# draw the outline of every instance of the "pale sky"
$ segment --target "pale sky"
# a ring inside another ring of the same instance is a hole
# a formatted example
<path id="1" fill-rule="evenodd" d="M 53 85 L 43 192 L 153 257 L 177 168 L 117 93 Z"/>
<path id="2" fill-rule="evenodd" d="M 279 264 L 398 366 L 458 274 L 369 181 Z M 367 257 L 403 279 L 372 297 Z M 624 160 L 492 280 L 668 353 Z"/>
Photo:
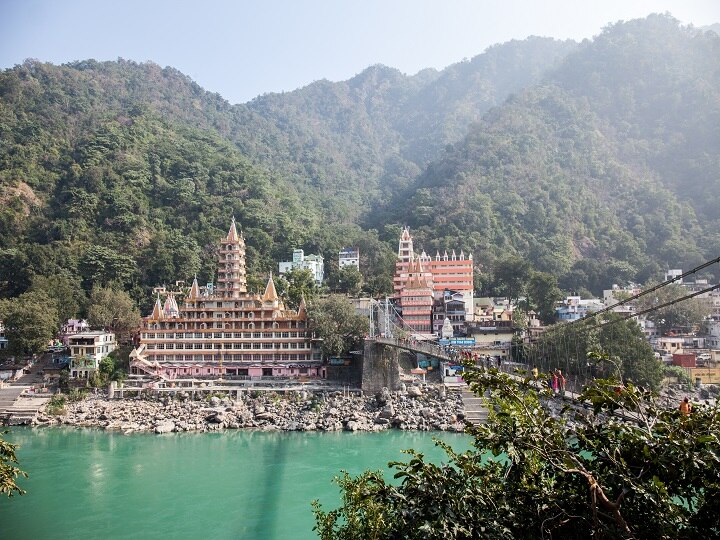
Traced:
<path id="1" fill-rule="evenodd" d="M 428 67 L 441 68 L 483 52 L 490 45 L 533 35 L 579 40 L 597 35 L 606 24 L 668 11 L 683 23 L 704 26 L 720 21 L 720 0 L 533 0 L 259 0 L 251 2 L 246 0 L 0 0 L 0 70 L 33 58 L 58 64 L 82 59 L 111 60 L 122 58 L 178 68 L 207 90 L 221 94 L 232 103 L 245 102 L 263 93 L 290 91 L 320 79 L 346 80 L 377 62 L 411 74 Z"/>

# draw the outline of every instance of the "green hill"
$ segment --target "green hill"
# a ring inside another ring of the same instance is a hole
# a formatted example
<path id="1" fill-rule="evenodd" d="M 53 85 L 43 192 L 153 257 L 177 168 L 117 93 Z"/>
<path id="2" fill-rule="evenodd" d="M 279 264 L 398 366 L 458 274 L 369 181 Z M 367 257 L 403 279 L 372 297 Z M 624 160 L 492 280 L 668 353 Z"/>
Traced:
<path id="1" fill-rule="evenodd" d="M 234 214 L 246 233 L 251 274 L 260 277 L 297 247 L 334 259 L 340 246 L 359 245 L 363 272 L 375 294 L 387 289 L 400 225 L 409 224 L 424 249 L 459 247 L 472 252 L 484 272 L 505 254 L 522 253 L 540 269 L 558 274 L 566 288 L 607 286 L 612 280 L 644 279 L 664 266 L 687 267 L 720 251 L 718 204 L 720 38 L 713 32 L 683 27 L 666 15 L 609 26 L 598 38 L 578 44 L 537 37 L 506 43 L 441 71 L 425 70 L 411 77 L 384 66 L 372 66 L 346 82 L 319 81 L 290 93 L 263 95 L 246 104 L 232 105 L 175 70 L 150 63 L 85 61 L 59 66 L 34 61 L 0 72 L 0 297 L 14 296 L 26 290 L 35 275 L 68 274 L 87 290 L 95 283 L 118 281 L 144 301 L 151 286 L 189 277 L 213 280 L 215 243 Z"/>

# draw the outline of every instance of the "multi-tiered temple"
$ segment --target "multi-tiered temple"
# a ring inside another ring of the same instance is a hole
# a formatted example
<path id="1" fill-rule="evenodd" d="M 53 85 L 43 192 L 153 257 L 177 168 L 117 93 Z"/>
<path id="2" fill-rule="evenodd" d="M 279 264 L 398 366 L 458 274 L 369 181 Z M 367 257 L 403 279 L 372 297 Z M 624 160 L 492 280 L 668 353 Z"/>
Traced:
<path id="1" fill-rule="evenodd" d="M 432 312 L 433 306 L 433 298 L 441 300 L 447 291 L 452 291 L 471 313 L 473 294 L 473 255 L 466 256 L 461 250 L 459 257 L 453 249 L 451 256 L 445 251 L 442 256 L 438 251 L 434 257 L 427 255 L 423 250 L 419 255 L 415 254 L 411 235 L 408 228 L 404 228 L 400 238 L 394 278 L 394 290 L 405 325 L 418 334 L 429 334 L 433 332 Z"/>
<path id="2" fill-rule="evenodd" d="M 175 293 L 168 293 L 163 303 L 158 295 L 152 314 L 144 318 L 138 346 L 131 354 L 131 373 L 155 375 L 170 379 L 192 377 L 325 377 L 325 372 L 319 352 L 312 351 L 304 303 L 296 310 L 287 310 L 277 293 L 271 276 L 263 295 L 246 292 L 245 243 L 233 220 L 228 233 L 220 245 L 217 286 L 200 287 L 195 278 L 189 291 L 178 304 Z"/>

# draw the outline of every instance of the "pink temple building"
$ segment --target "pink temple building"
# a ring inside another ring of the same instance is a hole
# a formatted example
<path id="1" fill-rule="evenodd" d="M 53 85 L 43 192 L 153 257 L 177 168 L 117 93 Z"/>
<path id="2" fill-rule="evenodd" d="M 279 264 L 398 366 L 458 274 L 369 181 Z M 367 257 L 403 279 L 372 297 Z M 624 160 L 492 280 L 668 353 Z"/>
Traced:
<path id="1" fill-rule="evenodd" d="M 144 318 L 138 345 L 131 354 L 131 373 L 154 375 L 169 379 L 193 377 L 326 377 L 320 353 L 312 349 L 304 302 L 295 310 L 287 309 L 277 294 L 273 280 L 269 277 L 264 294 L 248 293 L 246 288 L 245 243 L 233 220 L 227 235 L 220 243 L 217 286 L 200 287 L 195 278 L 187 294 L 169 292 L 162 303 L 159 294 L 151 314 Z"/>
<path id="2" fill-rule="evenodd" d="M 426 334 L 432 333 L 432 311 L 433 299 L 441 299 L 447 290 L 457 294 L 466 308 L 467 312 L 472 313 L 473 289 L 474 285 L 473 274 L 473 255 L 466 256 L 462 250 L 458 256 L 454 250 L 449 256 L 446 250 L 442 256 L 438 251 L 433 258 L 422 251 L 419 255 L 415 255 L 412 238 L 408 228 L 404 228 L 400 239 L 394 277 L 393 281 L 396 299 L 398 299 L 403 321 L 416 332 Z M 427 302 L 426 289 L 430 290 L 429 308 Z"/>

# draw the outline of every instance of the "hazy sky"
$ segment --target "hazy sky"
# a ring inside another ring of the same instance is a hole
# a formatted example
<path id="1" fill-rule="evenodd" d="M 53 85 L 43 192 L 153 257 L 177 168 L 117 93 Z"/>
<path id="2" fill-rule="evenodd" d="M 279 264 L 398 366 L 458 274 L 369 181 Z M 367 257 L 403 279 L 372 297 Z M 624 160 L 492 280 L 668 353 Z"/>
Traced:
<path id="1" fill-rule="evenodd" d="M 235 0 L 0 0 L 0 68 L 8 68 L 29 58 L 58 63 L 83 59 L 114 60 L 119 57 L 140 61 L 151 60 L 163 66 L 174 66 L 210 91 L 217 92 L 234 103 L 247 101 L 262 93 L 289 91 L 323 78 L 335 81 L 346 80 L 372 64 L 381 63 L 411 74 L 427 67 L 440 68 L 478 54 L 492 44 L 534 35 L 581 40 L 598 34 L 606 24 L 667 11 L 682 22 L 702 26 L 720 21 L 720 0 L 505 0 L 501 1 L 471 0 Z"/>

